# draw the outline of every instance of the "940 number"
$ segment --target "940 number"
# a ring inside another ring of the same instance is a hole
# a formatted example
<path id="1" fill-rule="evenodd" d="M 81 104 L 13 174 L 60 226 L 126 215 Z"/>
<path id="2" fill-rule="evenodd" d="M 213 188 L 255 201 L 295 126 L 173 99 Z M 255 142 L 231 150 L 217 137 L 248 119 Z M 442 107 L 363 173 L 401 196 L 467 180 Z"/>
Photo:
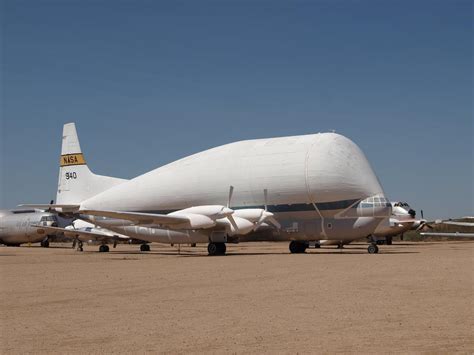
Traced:
<path id="1" fill-rule="evenodd" d="M 77 173 L 75 172 L 66 172 L 65 175 L 65 177 L 67 180 L 72 179 L 77 179 Z"/>

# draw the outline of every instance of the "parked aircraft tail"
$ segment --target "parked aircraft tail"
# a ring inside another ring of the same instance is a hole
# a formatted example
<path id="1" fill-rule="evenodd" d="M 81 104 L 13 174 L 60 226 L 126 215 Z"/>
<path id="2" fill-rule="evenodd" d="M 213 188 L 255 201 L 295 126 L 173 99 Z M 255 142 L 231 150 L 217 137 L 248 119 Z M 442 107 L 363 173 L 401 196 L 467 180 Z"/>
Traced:
<path id="1" fill-rule="evenodd" d="M 98 175 L 91 172 L 87 165 L 82 153 L 78 137 L 76 130 L 75 123 L 66 123 L 63 128 L 62 144 L 56 204 L 79 204 L 83 201 L 127 180 L 124 179 Z"/>

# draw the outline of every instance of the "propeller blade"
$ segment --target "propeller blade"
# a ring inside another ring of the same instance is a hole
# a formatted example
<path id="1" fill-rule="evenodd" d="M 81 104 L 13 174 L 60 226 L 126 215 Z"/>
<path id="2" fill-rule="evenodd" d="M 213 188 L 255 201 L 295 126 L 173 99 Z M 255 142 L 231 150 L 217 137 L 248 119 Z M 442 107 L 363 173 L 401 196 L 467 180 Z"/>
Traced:
<path id="1" fill-rule="evenodd" d="M 233 227 L 234 227 L 235 231 L 238 231 L 239 229 L 232 215 L 233 214 L 230 214 L 226 216 L 228 220 L 229 220 Z"/>
<path id="2" fill-rule="evenodd" d="M 268 211 L 268 190 L 264 188 L 264 211 L 258 222 L 256 226 L 260 226 L 263 222 L 269 222 L 274 225 L 277 229 L 280 229 L 281 227 L 280 223 L 274 218 L 274 214 Z"/>
<path id="3" fill-rule="evenodd" d="M 423 210 L 420 210 L 422 220 L 423 218 L 424 220 Z"/>
<path id="4" fill-rule="evenodd" d="M 268 193 L 268 190 L 266 189 L 264 189 L 264 210 L 267 211 Z"/>
<path id="5" fill-rule="evenodd" d="M 230 208 L 232 196 L 233 194 L 234 187 L 231 185 L 229 188 L 229 193 L 227 207 Z"/>
<path id="6" fill-rule="evenodd" d="M 281 224 L 272 216 L 266 219 L 267 222 L 269 222 L 274 225 L 277 229 L 281 229 Z"/>

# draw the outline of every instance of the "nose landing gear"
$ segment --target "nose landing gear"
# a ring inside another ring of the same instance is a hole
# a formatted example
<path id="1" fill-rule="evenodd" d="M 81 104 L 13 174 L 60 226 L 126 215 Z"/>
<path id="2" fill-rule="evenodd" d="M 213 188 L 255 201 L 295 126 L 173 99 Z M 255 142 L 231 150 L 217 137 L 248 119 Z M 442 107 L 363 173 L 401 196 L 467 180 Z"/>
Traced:
<path id="1" fill-rule="evenodd" d="M 371 244 L 367 249 L 369 254 L 377 254 L 379 250 L 378 246 L 375 244 Z"/>

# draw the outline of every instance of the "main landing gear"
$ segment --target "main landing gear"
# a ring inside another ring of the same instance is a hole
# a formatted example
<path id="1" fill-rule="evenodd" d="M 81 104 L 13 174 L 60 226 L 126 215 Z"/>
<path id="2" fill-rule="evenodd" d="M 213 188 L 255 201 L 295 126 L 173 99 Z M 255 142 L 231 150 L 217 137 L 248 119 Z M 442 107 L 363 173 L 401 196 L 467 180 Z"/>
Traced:
<path id="1" fill-rule="evenodd" d="M 46 248 L 50 247 L 49 246 L 49 241 L 47 237 L 46 239 L 45 239 L 40 243 L 41 247 Z"/>
<path id="2" fill-rule="evenodd" d="M 305 252 L 309 245 L 309 243 L 305 241 L 291 241 L 289 245 L 289 249 L 291 253 L 305 253 Z"/>
<path id="3" fill-rule="evenodd" d="M 109 252 L 109 246 L 105 244 L 101 244 L 103 245 L 100 245 L 99 250 L 99 252 Z"/>
<path id="4" fill-rule="evenodd" d="M 145 252 L 149 252 L 150 250 L 150 245 L 148 244 L 141 244 L 140 247 L 140 251 Z"/>
<path id="5" fill-rule="evenodd" d="M 215 242 L 217 243 L 209 243 L 208 246 L 208 255 L 211 256 L 221 255 L 225 255 L 226 251 L 226 244 L 224 243 L 219 243 Z"/>

